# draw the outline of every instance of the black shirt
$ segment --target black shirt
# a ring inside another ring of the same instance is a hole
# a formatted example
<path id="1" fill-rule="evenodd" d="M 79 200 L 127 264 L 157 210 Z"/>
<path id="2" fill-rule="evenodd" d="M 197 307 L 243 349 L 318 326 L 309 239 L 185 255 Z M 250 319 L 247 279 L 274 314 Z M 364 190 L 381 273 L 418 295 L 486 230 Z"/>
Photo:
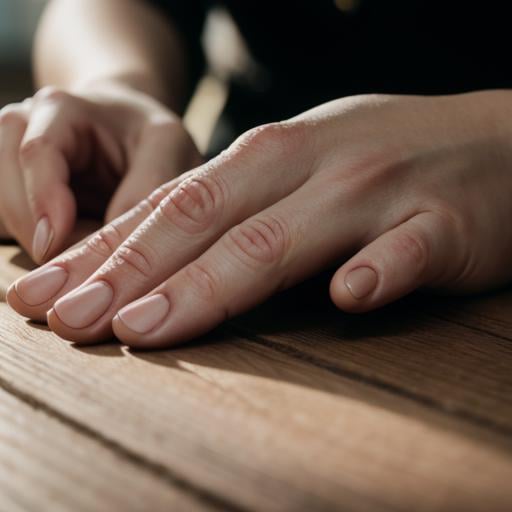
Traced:
<path id="1" fill-rule="evenodd" d="M 233 83 L 226 112 L 234 121 L 238 132 L 265 122 L 284 119 L 320 103 L 343 96 L 368 92 L 418 94 L 443 94 L 491 88 L 507 88 L 512 86 L 510 27 L 512 20 L 509 2 L 493 0 L 476 2 L 457 0 L 446 1 L 406 0 L 356 0 L 341 2 L 330 0 L 301 0 L 245 1 L 227 0 L 219 3 L 228 9 L 246 40 L 252 56 L 266 71 L 266 80 L 260 85 L 252 86 L 242 81 Z M 193 69 L 199 71 L 202 63 L 199 42 L 205 14 L 214 2 L 203 0 L 153 0 L 152 2 L 173 18 L 187 41 Z M 353 4 L 353 9 L 345 11 L 336 4 Z"/>

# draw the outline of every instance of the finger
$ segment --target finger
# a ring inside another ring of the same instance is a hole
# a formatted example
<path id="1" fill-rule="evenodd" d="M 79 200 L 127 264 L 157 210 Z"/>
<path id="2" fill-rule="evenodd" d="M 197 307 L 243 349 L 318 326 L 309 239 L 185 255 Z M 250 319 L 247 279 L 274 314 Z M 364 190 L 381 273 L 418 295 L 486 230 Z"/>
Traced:
<path id="1" fill-rule="evenodd" d="M 69 164 L 76 145 L 76 136 L 74 124 L 78 100 L 73 99 L 65 93 L 58 91 L 40 92 L 34 102 L 29 122 L 20 147 L 20 159 L 28 202 L 35 226 L 31 250 L 31 254 L 35 261 L 40 263 L 60 249 L 74 226 L 76 215 L 76 201 L 68 184 L 70 176 Z"/>
<path id="2" fill-rule="evenodd" d="M 19 163 L 19 149 L 26 129 L 28 113 L 24 105 L 19 104 L 4 107 L 0 112 L 0 213 L 4 224 L 7 230 L 24 248 L 28 253 L 31 249 L 34 224 L 28 204 L 21 169 Z"/>
<path id="3" fill-rule="evenodd" d="M 348 261 L 336 272 L 331 281 L 330 292 L 332 300 L 340 309 L 350 312 L 364 312 L 380 307 L 404 296 L 424 285 L 441 281 L 448 264 L 454 257 L 453 236 L 446 223 L 434 213 L 421 213 L 378 237 Z"/>
<path id="4" fill-rule="evenodd" d="M 148 199 L 143 201 L 129 211 L 100 230 L 36 270 L 21 278 L 11 285 L 7 293 L 7 303 L 20 314 L 37 321 L 46 321 L 46 314 L 58 298 L 80 285 L 106 261 L 112 253 L 153 210 L 160 201 L 176 183 L 171 182 L 154 192 Z"/>
<path id="5" fill-rule="evenodd" d="M 200 168 L 168 195 L 156 210 L 115 253 L 110 260 L 79 288 L 55 303 L 54 308 L 48 315 L 49 325 L 63 338 L 81 342 L 93 342 L 112 336 L 111 319 L 120 308 L 149 291 L 202 253 L 229 228 L 272 204 L 302 185 L 310 175 L 307 160 L 297 158 L 302 144 L 298 138 L 285 142 L 269 138 L 270 131 L 266 129 L 250 135 L 250 143 L 234 147 L 231 151 Z M 285 130 L 289 128 L 272 126 L 271 130 Z M 283 154 L 284 148 L 294 154 Z M 263 145 L 262 134 L 268 138 Z M 293 171 L 289 166 L 292 161 Z"/>
<path id="6" fill-rule="evenodd" d="M 354 246 L 359 235 L 356 212 L 341 214 L 334 198 L 324 191 L 324 201 L 317 200 L 323 188 L 311 186 L 300 189 L 276 204 L 234 227 L 198 258 L 175 274 L 145 297 L 121 309 L 112 322 L 114 334 L 123 342 L 133 347 L 146 348 L 164 347 L 188 340 L 206 332 L 224 321 L 258 304 L 270 296 L 312 275 Z M 307 210 L 303 204 L 316 205 Z"/>
<path id="7" fill-rule="evenodd" d="M 158 187 L 176 177 L 183 172 L 198 166 L 203 162 L 190 137 L 176 120 L 156 120 L 152 121 L 142 130 L 133 155 L 130 159 L 131 164 L 129 169 L 116 191 L 109 205 L 106 215 L 106 222 L 113 220 L 127 211 Z"/>

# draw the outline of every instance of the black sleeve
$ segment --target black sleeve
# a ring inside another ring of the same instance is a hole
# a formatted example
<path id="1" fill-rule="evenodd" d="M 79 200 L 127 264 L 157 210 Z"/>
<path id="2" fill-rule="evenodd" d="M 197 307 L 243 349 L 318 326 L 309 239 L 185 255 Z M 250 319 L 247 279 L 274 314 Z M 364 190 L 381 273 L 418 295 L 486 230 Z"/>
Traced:
<path id="1" fill-rule="evenodd" d="M 189 83 L 189 92 L 192 93 L 199 79 L 204 72 L 205 66 L 205 58 L 202 50 L 201 39 L 205 18 L 210 6 L 208 0 L 144 0 L 161 11 L 166 16 L 171 20 L 180 34 L 183 40 L 187 54 L 187 68 Z"/>

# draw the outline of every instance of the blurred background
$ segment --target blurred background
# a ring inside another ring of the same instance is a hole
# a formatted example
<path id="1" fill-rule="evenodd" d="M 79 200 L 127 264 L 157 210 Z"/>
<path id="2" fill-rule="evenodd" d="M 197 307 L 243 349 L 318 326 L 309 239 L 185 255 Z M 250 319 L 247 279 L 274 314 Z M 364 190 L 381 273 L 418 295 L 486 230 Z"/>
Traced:
<path id="1" fill-rule="evenodd" d="M 38 19 L 46 0 L 0 0 L 0 105 L 23 99 L 31 94 L 32 88 L 30 69 L 31 42 Z"/>
<path id="2" fill-rule="evenodd" d="M 218 124 L 219 118 L 228 94 L 227 82 L 230 75 L 243 72 L 244 68 L 249 68 L 251 64 L 247 50 L 238 31 L 225 11 L 217 8 L 212 10 L 207 20 L 203 37 L 203 44 L 208 64 L 208 71 L 200 82 L 185 116 L 185 123 L 201 151 L 207 152 L 214 132 L 219 132 L 221 137 L 228 139 L 229 135 L 223 134 L 227 129 Z M 31 50 L 33 38 L 39 18 L 47 0 L 0 0 L 0 108 L 9 103 L 20 101 L 33 94 L 33 86 L 31 72 Z"/>

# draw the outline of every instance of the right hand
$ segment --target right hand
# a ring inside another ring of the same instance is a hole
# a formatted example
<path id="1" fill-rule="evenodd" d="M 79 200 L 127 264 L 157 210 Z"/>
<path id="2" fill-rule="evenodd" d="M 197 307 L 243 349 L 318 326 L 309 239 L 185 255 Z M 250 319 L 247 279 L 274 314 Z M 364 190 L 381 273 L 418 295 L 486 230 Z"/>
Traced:
<path id="1" fill-rule="evenodd" d="M 450 96 L 430 97 L 365 95 L 334 100 L 283 122 L 261 126 L 246 133 L 221 155 L 195 170 L 163 186 L 133 210 L 50 263 L 17 281 L 7 292 L 7 302 L 22 315 L 40 321 L 47 318 L 50 328 L 64 339 L 91 344 L 115 336 L 131 347 L 160 348 L 191 339 L 262 302 L 269 296 L 335 264 L 339 265 L 329 288 L 334 303 L 343 311 L 360 312 L 374 310 L 421 287 L 454 293 L 482 291 L 511 281 L 512 232 L 508 227 L 512 212 L 511 92 L 487 91 Z"/>
<path id="2" fill-rule="evenodd" d="M 16 239 L 38 264 L 47 261 L 64 249 L 78 215 L 101 217 L 107 222 L 126 212 L 156 188 L 201 163 L 201 156 L 177 115 L 151 97 L 120 84 L 111 82 L 96 85 L 73 92 L 47 87 L 21 103 L 9 105 L 0 110 L 0 237 Z"/>

